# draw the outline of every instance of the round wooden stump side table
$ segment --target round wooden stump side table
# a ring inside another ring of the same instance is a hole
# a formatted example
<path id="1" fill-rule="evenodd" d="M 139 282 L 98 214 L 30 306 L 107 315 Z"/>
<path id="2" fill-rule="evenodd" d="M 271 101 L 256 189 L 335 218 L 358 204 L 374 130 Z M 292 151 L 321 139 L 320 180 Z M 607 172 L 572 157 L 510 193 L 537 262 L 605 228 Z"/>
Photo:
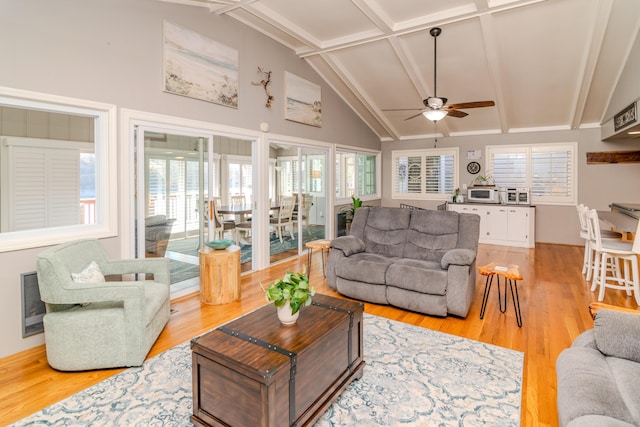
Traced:
<path id="1" fill-rule="evenodd" d="M 240 275 L 241 271 L 240 258 L 241 251 L 239 246 L 233 245 L 223 250 L 215 250 L 207 246 L 203 247 L 199 251 L 200 275 L 200 298 L 202 303 L 207 304 L 223 304 L 231 302 L 240 298 L 241 294 L 240 285 Z"/>

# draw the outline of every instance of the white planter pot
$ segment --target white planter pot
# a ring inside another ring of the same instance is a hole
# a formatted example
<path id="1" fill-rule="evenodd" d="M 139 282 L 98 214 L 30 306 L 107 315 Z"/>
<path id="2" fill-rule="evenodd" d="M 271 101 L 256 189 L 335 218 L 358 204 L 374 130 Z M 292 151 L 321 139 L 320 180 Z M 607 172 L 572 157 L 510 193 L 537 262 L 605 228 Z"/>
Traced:
<path id="1" fill-rule="evenodd" d="M 295 324 L 300 313 L 300 311 L 294 314 L 290 313 L 293 311 L 288 300 L 282 307 L 277 307 L 277 313 L 278 317 L 282 324 L 287 326 Z"/>

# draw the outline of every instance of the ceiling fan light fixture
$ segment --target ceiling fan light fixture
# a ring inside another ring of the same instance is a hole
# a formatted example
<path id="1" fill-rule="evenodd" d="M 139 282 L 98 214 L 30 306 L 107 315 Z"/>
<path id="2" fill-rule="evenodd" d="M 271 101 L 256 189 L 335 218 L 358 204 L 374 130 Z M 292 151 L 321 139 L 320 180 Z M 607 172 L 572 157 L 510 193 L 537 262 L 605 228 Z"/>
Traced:
<path id="1" fill-rule="evenodd" d="M 438 121 L 442 119 L 447 115 L 447 111 L 445 110 L 440 110 L 437 109 L 433 110 L 427 110 L 422 113 L 427 119 L 432 121 L 434 122 Z"/>
<path id="2" fill-rule="evenodd" d="M 447 100 L 446 98 L 436 97 L 430 97 L 425 100 L 427 102 L 423 102 L 426 106 L 431 108 L 435 110 L 439 109 L 445 104 Z"/>

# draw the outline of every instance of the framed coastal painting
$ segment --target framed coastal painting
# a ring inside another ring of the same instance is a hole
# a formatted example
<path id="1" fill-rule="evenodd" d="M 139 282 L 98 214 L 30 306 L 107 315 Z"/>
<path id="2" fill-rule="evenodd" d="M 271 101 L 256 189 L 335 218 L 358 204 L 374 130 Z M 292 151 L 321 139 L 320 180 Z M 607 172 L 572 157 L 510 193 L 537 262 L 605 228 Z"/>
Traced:
<path id="1" fill-rule="evenodd" d="M 322 123 L 321 96 L 321 87 L 298 76 L 289 72 L 285 72 L 285 91 L 286 95 L 285 112 L 285 119 L 296 122 L 318 127 L 321 127 Z"/>
<path id="2" fill-rule="evenodd" d="M 236 108 L 238 107 L 238 85 L 239 78 L 238 51 L 216 41 L 170 22 L 164 20 L 164 91 L 171 93 Z"/>

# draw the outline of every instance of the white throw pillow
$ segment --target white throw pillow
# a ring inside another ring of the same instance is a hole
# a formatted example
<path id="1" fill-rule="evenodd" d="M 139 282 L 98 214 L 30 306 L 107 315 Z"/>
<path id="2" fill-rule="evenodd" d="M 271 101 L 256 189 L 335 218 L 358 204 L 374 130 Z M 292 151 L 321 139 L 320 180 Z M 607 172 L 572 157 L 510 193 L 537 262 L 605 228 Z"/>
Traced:
<path id="1" fill-rule="evenodd" d="M 72 273 L 72 278 L 74 282 L 85 283 L 106 282 L 105 278 L 101 271 L 100 267 L 98 265 L 94 260 L 82 272 L 78 273 Z"/>

